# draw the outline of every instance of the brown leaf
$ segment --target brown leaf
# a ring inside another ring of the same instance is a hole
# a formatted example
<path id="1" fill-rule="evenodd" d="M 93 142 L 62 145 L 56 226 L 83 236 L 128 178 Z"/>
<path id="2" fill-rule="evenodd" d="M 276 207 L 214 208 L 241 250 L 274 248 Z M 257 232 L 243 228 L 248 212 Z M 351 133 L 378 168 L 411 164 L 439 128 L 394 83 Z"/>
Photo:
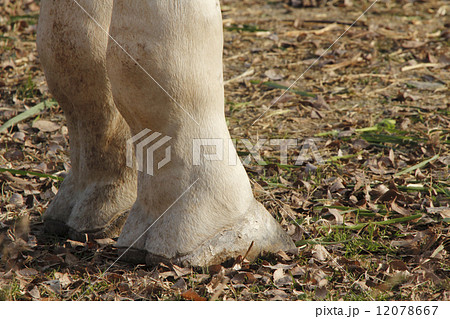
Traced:
<path id="1" fill-rule="evenodd" d="M 330 190 L 332 193 L 337 192 L 341 190 L 345 189 L 345 187 L 340 179 L 337 180 L 331 185 Z"/>
<path id="2" fill-rule="evenodd" d="M 225 277 L 224 272 L 221 272 L 216 275 L 214 275 L 210 282 L 206 285 L 206 288 L 209 293 L 214 294 L 215 294 L 217 290 L 221 290 L 224 289 L 220 286 L 222 286 L 229 281 L 229 277 Z"/>
<path id="3" fill-rule="evenodd" d="M 172 265 L 173 269 L 178 277 L 181 277 L 192 273 L 193 270 L 190 268 L 182 268 L 176 265 Z"/>
<path id="4" fill-rule="evenodd" d="M 286 228 L 288 228 L 287 232 L 294 242 L 297 241 L 299 241 L 303 239 L 304 233 L 303 229 L 299 226 L 295 224 L 291 224 Z"/>
<path id="5" fill-rule="evenodd" d="M 314 245 L 314 247 L 312 251 L 313 255 L 317 260 L 321 261 L 325 261 L 327 258 L 329 254 L 325 247 L 321 245 Z"/>
<path id="6" fill-rule="evenodd" d="M 271 70 L 267 70 L 264 74 L 270 79 L 274 81 L 278 81 L 283 79 L 284 77 L 280 72 L 279 70 L 273 69 L 269 69 Z"/>
<path id="7" fill-rule="evenodd" d="M 247 280 L 247 282 L 250 284 L 254 283 L 257 279 L 255 275 L 251 272 L 247 272 L 245 273 Z"/>
<path id="8" fill-rule="evenodd" d="M 98 243 L 100 245 L 108 246 L 109 245 L 113 245 L 117 242 L 111 238 L 100 238 L 98 239 L 94 239 L 94 241 Z"/>
<path id="9" fill-rule="evenodd" d="M 22 195 L 17 193 L 13 193 L 15 194 L 12 194 L 9 200 L 9 203 L 14 205 L 18 207 L 23 206 L 24 202 Z"/>
<path id="10" fill-rule="evenodd" d="M 40 292 L 37 286 L 33 286 L 32 289 L 28 290 L 28 294 L 32 297 L 33 300 L 40 300 L 41 297 Z"/>
<path id="11" fill-rule="evenodd" d="M 286 270 L 291 269 L 295 267 L 295 264 L 285 264 L 279 263 L 275 265 L 273 265 L 273 266 L 269 264 L 267 265 L 263 265 L 263 267 L 275 270 L 282 269 Z"/>
<path id="12" fill-rule="evenodd" d="M 44 120 L 39 120 L 35 122 L 34 122 L 32 126 L 34 128 L 38 129 L 43 132 L 53 132 L 59 129 L 60 127 L 60 125 L 56 123 L 50 121 Z"/>
<path id="13" fill-rule="evenodd" d="M 235 284 L 242 284 L 244 283 L 246 278 L 246 274 L 242 272 L 240 273 L 235 274 L 231 280 L 232 283 Z"/>
<path id="14" fill-rule="evenodd" d="M 51 281 L 46 281 L 42 283 L 46 288 L 56 294 L 60 294 L 61 292 L 61 284 L 59 280 L 49 280 Z"/>
<path id="15" fill-rule="evenodd" d="M 429 214 L 440 214 L 442 218 L 450 218 L 450 207 L 430 207 L 426 209 Z"/>
<path id="16" fill-rule="evenodd" d="M 73 248 L 82 247 L 86 247 L 86 243 L 81 242 L 68 239 L 67 241 L 70 245 Z"/>
<path id="17" fill-rule="evenodd" d="M 317 109 L 322 109 L 329 110 L 330 108 L 329 104 L 327 103 L 323 97 L 324 96 L 318 95 L 314 99 L 310 100 L 312 106 Z"/>
<path id="18" fill-rule="evenodd" d="M 402 207 L 398 205 L 394 200 L 391 204 L 391 209 L 396 212 L 404 216 L 408 216 L 411 215 L 411 211 L 407 208 Z"/>
<path id="19" fill-rule="evenodd" d="M 339 210 L 335 209 L 328 209 L 328 212 L 334 216 L 335 218 L 335 224 L 338 225 L 342 225 L 344 222 L 343 216 L 340 212 Z"/>
<path id="20" fill-rule="evenodd" d="M 180 280 L 179 278 L 171 288 L 173 289 L 177 289 L 183 291 L 187 289 L 187 285 L 184 279 L 182 278 L 180 278 Z"/>
<path id="21" fill-rule="evenodd" d="M 278 289 L 271 289 L 273 290 L 269 290 L 265 292 L 264 291 L 264 295 L 271 295 L 275 297 L 276 298 L 272 298 L 272 300 L 284 300 L 288 298 L 289 296 L 285 291 Z"/>
<path id="22" fill-rule="evenodd" d="M 399 260 L 394 260 L 390 262 L 389 265 L 392 270 L 407 271 L 408 271 L 408 267 L 407 266 L 403 261 Z"/>
<path id="23" fill-rule="evenodd" d="M 294 99 L 295 97 L 293 95 L 289 94 L 284 94 L 283 96 L 274 98 L 275 99 L 271 100 L 270 104 L 277 104 L 286 103 Z"/>
<path id="24" fill-rule="evenodd" d="M 22 151 L 20 150 L 13 149 L 8 151 L 3 155 L 4 157 L 4 158 L 11 162 L 14 161 L 20 161 L 24 159 L 24 155 Z"/>
<path id="25" fill-rule="evenodd" d="M 298 265 L 297 266 L 293 268 L 290 272 L 292 276 L 296 277 L 297 276 L 304 276 L 306 274 L 306 270 L 302 267 Z"/>
<path id="26" fill-rule="evenodd" d="M 73 282 L 68 273 L 65 273 L 55 272 L 54 275 L 57 280 L 59 280 L 60 283 L 62 288 L 64 289 L 68 287 Z"/>
<path id="27" fill-rule="evenodd" d="M 65 256 L 65 262 L 69 265 L 74 265 L 78 263 L 79 262 L 78 258 L 74 255 L 70 253 L 66 253 Z"/>
<path id="28" fill-rule="evenodd" d="M 126 292 L 130 291 L 130 285 L 126 282 L 123 282 L 119 283 L 117 287 L 120 292 Z"/>
<path id="29" fill-rule="evenodd" d="M 355 149 L 358 150 L 365 149 L 369 147 L 371 145 L 366 140 L 362 139 L 356 139 L 352 144 Z"/>
<path id="30" fill-rule="evenodd" d="M 25 133 L 21 132 L 15 132 L 12 137 L 15 142 L 18 142 L 23 143 L 25 141 L 25 137 L 26 137 Z"/>
<path id="31" fill-rule="evenodd" d="M 293 284 L 293 280 L 291 276 L 289 275 L 284 275 L 284 276 L 280 278 L 275 281 L 274 282 L 275 286 L 279 287 L 284 286 L 289 286 Z"/>
<path id="32" fill-rule="evenodd" d="M 208 270 L 211 275 L 214 275 L 221 272 L 225 268 L 221 265 L 213 265 L 208 267 Z"/>
<path id="33" fill-rule="evenodd" d="M 186 291 L 181 294 L 181 297 L 187 300 L 196 301 L 206 301 L 207 299 L 198 295 L 197 292 L 195 292 L 192 288 Z"/>
<path id="34" fill-rule="evenodd" d="M 323 287 L 317 287 L 315 291 L 315 297 L 318 299 L 325 299 L 328 293 L 326 286 L 321 286 Z"/>
<path id="35" fill-rule="evenodd" d="M 178 277 L 176 273 L 177 272 L 171 271 L 165 271 L 167 272 L 163 272 L 159 274 L 161 278 L 165 279 L 169 277 L 179 278 Z"/>
<path id="36" fill-rule="evenodd" d="M 38 271 L 32 268 L 25 268 L 16 272 L 16 274 L 22 277 L 33 277 L 37 275 L 38 273 Z"/>
<path id="37" fill-rule="evenodd" d="M 382 202 L 389 202 L 393 200 L 398 197 L 399 193 L 395 191 L 390 189 L 377 199 L 377 201 Z"/>
<path id="38" fill-rule="evenodd" d="M 428 176 L 424 174 L 423 174 L 419 168 L 415 170 L 414 176 L 415 176 L 417 180 L 422 180 L 426 178 Z"/>
<path id="39" fill-rule="evenodd" d="M 105 279 L 110 282 L 115 283 L 121 282 L 125 280 L 125 279 L 122 275 L 115 273 L 111 273 L 106 275 Z"/>
<path id="40" fill-rule="evenodd" d="M 425 42 L 411 40 L 409 41 L 405 41 L 402 43 L 402 47 L 405 48 L 409 48 L 409 49 L 413 48 L 417 48 L 422 46 L 425 45 Z"/>

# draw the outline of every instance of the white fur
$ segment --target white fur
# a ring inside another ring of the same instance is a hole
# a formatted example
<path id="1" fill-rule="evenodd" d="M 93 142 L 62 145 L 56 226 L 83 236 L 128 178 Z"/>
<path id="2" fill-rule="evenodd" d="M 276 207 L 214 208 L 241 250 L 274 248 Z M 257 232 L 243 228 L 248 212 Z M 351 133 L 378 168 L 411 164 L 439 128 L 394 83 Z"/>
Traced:
<path id="1" fill-rule="evenodd" d="M 245 253 L 253 240 L 254 244 L 250 257 L 254 257 L 261 252 L 293 248 L 292 242 L 266 210 L 253 197 L 247 175 L 242 165 L 228 166 L 228 158 L 235 155 L 235 150 L 227 148 L 222 161 L 203 161 L 201 166 L 193 166 L 192 139 L 203 138 L 219 138 L 225 140 L 230 138 L 224 115 L 224 99 L 222 65 L 222 26 L 219 0 L 152 0 L 78 1 L 109 32 L 115 41 L 108 40 L 106 34 L 69 0 L 43 0 L 39 31 L 39 50 L 49 84 L 68 116 L 73 161 L 84 163 L 83 145 L 99 146 L 95 136 L 102 135 L 123 142 L 130 135 L 122 125 L 125 119 L 133 135 L 147 128 L 171 137 L 172 161 L 152 175 L 138 173 L 137 198 L 119 238 L 118 247 L 129 248 L 141 234 L 145 233 L 130 251 L 136 254 L 145 252 L 148 263 L 166 259 L 195 265 L 208 265 Z M 84 189 L 106 178 L 125 194 L 133 194 L 134 175 L 124 165 L 125 143 L 113 149 L 117 153 L 111 161 L 112 165 L 99 172 L 91 172 L 85 181 L 84 172 L 91 167 L 75 164 L 72 175 L 79 178 L 65 183 L 58 196 L 63 197 L 66 184 L 77 190 Z M 48 219 L 58 219 L 77 231 L 89 228 L 81 225 L 98 219 L 107 220 L 116 216 L 122 207 L 130 204 L 129 196 L 114 198 L 116 204 L 111 206 L 109 197 L 97 194 L 109 211 L 100 212 L 100 218 L 84 218 L 82 222 L 73 211 L 68 219 L 55 210 L 47 212 Z M 105 154 L 97 151 L 91 160 L 100 166 Z M 56 46 L 59 51 L 69 50 L 63 59 L 52 52 Z M 84 117 L 91 119 L 83 128 L 81 133 L 79 122 Z M 96 125 L 97 117 L 104 118 L 107 113 L 104 125 Z M 109 145 L 100 145 L 103 152 L 110 152 Z M 54 30 L 55 23 L 65 25 L 61 30 Z M 88 71 L 95 66 L 97 74 Z M 79 85 L 73 81 L 81 81 L 87 85 Z M 179 198 L 191 186 L 189 190 Z"/>

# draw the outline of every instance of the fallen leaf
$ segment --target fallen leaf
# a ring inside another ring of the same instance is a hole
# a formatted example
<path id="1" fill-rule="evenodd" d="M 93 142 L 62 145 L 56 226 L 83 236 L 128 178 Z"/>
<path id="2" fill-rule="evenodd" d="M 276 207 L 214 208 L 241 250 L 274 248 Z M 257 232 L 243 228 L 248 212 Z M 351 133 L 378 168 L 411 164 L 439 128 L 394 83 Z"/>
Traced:
<path id="1" fill-rule="evenodd" d="M 187 285 L 184 279 L 182 278 L 181 278 L 177 280 L 174 285 L 171 286 L 172 289 L 176 289 L 181 291 L 185 291 L 187 289 Z"/>
<path id="2" fill-rule="evenodd" d="M 421 90 L 431 90 L 433 91 L 437 89 L 444 88 L 446 84 L 434 82 L 433 82 L 411 81 L 410 82 L 409 80 L 408 85 L 412 86 Z"/>
<path id="3" fill-rule="evenodd" d="M 241 273 L 243 272 L 235 274 L 231 280 L 232 283 L 235 284 L 243 284 L 245 281 L 246 277 L 245 273 Z"/>
<path id="4" fill-rule="evenodd" d="M 408 216 L 411 215 L 411 211 L 407 208 L 402 207 L 398 205 L 394 200 L 391 204 L 391 209 L 396 212 L 404 216 Z"/>
<path id="5" fill-rule="evenodd" d="M 37 286 L 33 286 L 33 288 L 28 291 L 28 293 L 33 299 L 34 300 L 40 300 L 41 297 L 40 292 Z"/>
<path id="6" fill-rule="evenodd" d="M 425 42 L 411 40 L 409 41 L 405 41 L 402 43 L 402 47 L 405 48 L 417 48 L 422 46 L 425 45 Z"/>
<path id="7" fill-rule="evenodd" d="M 46 281 L 42 283 L 45 287 L 54 293 L 59 295 L 61 292 L 61 284 L 59 280 L 49 280 L 51 281 Z"/>
<path id="8" fill-rule="evenodd" d="M 94 241 L 98 243 L 100 245 L 105 245 L 105 246 L 109 245 L 113 245 L 117 242 L 114 239 L 110 238 L 103 238 L 99 239 L 94 239 Z"/>
<path id="9" fill-rule="evenodd" d="M 450 218 L 450 207 L 430 207 L 426 209 L 429 214 L 440 214 L 442 218 Z"/>
<path id="10" fill-rule="evenodd" d="M 314 248 L 312 249 L 312 253 L 315 258 L 320 261 L 324 261 L 328 258 L 327 257 L 329 254 L 325 247 L 321 245 L 314 245 Z"/>
<path id="11" fill-rule="evenodd" d="M 198 295 L 197 292 L 195 292 L 192 288 L 186 291 L 181 294 L 181 297 L 187 300 L 196 301 L 206 301 L 207 299 Z"/>
<path id="12" fill-rule="evenodd" d="M 315 291 L 315 297 L 318 299 L 325 299 L 328 293 L 328 291 L 326 287 L 324 286 L 322 287 L 317 287 Z"/>
<path id="13" fill-rule="evenodd" d="M 32 268 L 23 268 L 15 273 L 22 277 L 33 277 L 37 275 L 38 273 L 38 271 Z"/>
<path id="14" fill-rule="evenodd" d="M 15 194 L 12 194 L 9 200 L 9 203 L 12 204 L 16 206 L 23 206 L 24 202 L 22 195 L 17 193 L 13 193 Z"/>
<path id="15" fill-rule="evenodd" d="M 400 260 L 394 260 L 390 262 L 389 265 L 392 270 L 407 271 L 408 269 L 407 265 L 402 261 Z"/>
<path id="16" fill-rule="evenodd" d="M 273 296 L 281 298 L 280 300 L 283 300 L 288 298 L 289 296 L 285 291 L 278 289 L 272 289 L 265 292 L 263 293 L 266 295 Z"/>
<path id="17" fill-rule="evenodd" d="M 208 267 L 208 270 L 211 275 L 215 275 L 215 274 L 219 273 L 224 270 L 224 267 L 221 265 L 213 265 Z"/>
<path id="18" fill-rule="evenodd" d="M 176 265 L 172 265 L 173 269 L 178 277 L 181 277 L 192 273 L 193 270 L 190 268 L 182 268 Z"/>
<path id="19" fill-rule="evenodd" d="M 68 287 L 73 282 L 68 273 L 65 273 L 55 272 L 54 275 L 57 280 L 59 280 L 60 283 L 62 288 L 64 289 Z"/>
<path id="20" fill-rule="evenodd" d="M 294 268 L 297 265 L 293 264 L 285 264 L 279 263 L 275 265 L 269 265 L 271 264 L 265 265 L 263 265 L 263 267 L 275 270 L 282 269 L 286 270 Z"/>
<path id="21" fill-rule="evenodd" d="M 335 218 L 335 224 L 338 225 L 342 225 L 344 222 L 343 216 L 340 212 L 339 210 L 335 209 L 328 209 L 328 212 L 334 216 Z"/>
<path id="22" fill-rule="evenodd" d="M 39 120 L 35 122 L 34 122 L 32 126 L 32 127 L 37 129 L 43 132 L 53 132 L 59 129 L 60 127 L 60 125 L 56 123 L 46 120 Z"/>
<path id="23" fill-rule="evenodd" d="M 280 72 L 279 70 L 275 69 L 268 69 L 264 74 L 270 79 L 274 81 L 278 81 L 283 79 L 284 77 Z"/>

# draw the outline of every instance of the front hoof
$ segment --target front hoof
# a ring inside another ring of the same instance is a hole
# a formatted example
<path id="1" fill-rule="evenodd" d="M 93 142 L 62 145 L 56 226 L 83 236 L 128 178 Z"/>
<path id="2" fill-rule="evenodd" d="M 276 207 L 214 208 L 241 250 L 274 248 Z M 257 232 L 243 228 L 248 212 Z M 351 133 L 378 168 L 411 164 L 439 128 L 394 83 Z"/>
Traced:
<path id="1" fill-rule="evenodd" d="M 143 234 L 134 234 L 134 238 L 143 237 L 130 243 L 128 247 L 120 239 L 117 245 L 122 260 L 134 263 L 145 263 L 149 265 L 155 265 L 161 262 L 177 264 L 184 266 L 196 266 L 203 267 L 221 263 L 232 258 L 246 255 L 248 260 L 254 260 L 260 255 L 266 253 L 275 253 L 281 251 L 297 251 L 296 247 L 292 240 L 264 207 L 255 200 L 244 216 L 230 227 L 226 227 L 221 231 L 206 238 L 197 238 L 197 248 L 187 253 L 174 252 L 168 253 L 167 247 L 172 247 L 173 243 L 178 241 L 177 232 L 173 232 L 163 240 L 152 236 L 152 227 Z M 168 225 L 163 222 L 159 225 L 155 223 L 153 232 L 159 233 L 172 230 L 162 230 L 160 225 Z M 186 229 L 191 228 L 185 224 Z M 125 226 L 123 233 L 127 231 Z M 172 241 L 167 243 L 163 241 Z"/>

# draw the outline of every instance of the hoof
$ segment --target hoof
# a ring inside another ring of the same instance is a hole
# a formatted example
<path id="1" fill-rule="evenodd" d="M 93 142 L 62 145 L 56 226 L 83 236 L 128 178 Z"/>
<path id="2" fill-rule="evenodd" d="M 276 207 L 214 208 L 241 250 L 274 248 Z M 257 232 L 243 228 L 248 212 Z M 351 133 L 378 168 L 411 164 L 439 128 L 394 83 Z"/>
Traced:
<path id="1" fill-rule="evenodd" d="M 65 223 L 59 220 L 45 219 L 44 224 L 45 231 L 48 233 L 54 234 L 58 236 L 65 237 L 81 242 L 85 242 L 89 239 L 112 238 L 118 237 L 129 214 L 129 211 L 127 211 L 116 215 L 113 220 L 109 223 L 97 229 L 83 230 L 79 231 L 69 226 Z"/>
<path id="2" fill-rule="evenodd" d="M 78 241 L 86 241 L 86 234 L 91 238 L 107 238 L 118 237 L 121 231 L 127 217 L 130 209 L 135 200 L 135 189 L 124 183 L 105 184 L 92 183 L 80 191 L 74 184 L 70 174 L 63 183 L 59 191 L 45 213 L 43 218 L 46 231 L 60 236 L 65 236 Z"/>
<path id="3" fill-rule="evenodd" d="M 232 258 L 246 255 L 249 261 L 256 259 L 259 255 L 270 252 L 275 253 L 281 251 L 297 251 L 295 245 L 292 240 L 264 207 L 259 203 L 255 201 L 245 215 L 239 221 L 206 239 L 199 241 L 197 248 L 192 251 L 185 253 L 179 253 L 172 255 L 167 255 L 164 250 L 165 243 L 160 241 L 154 240 L 151 235 L 153 227 L 158 227 L 158 222 L 148 230 L 148 234 L 144 234 L 141 238 L 147 238 L 145 244 L 145 249 L 138 247 L 127 247 L 122 244 L 119 238 L 118 246 L 120 255 L 122 255 L 122 260 L 134 263 L 145 263 L 149 265 L 153 265 L 163 262 L 167 262 L 184 266 L 196 266 L 203 267 L 215 264 L 219 264 Z M 142 245 L 143 241 L 139 239 L 136 246 Z M 173 233 L 173 240 L 176 240 L 177 233 Z M 141 235 L 136 233 L 136 238 Z"/>

